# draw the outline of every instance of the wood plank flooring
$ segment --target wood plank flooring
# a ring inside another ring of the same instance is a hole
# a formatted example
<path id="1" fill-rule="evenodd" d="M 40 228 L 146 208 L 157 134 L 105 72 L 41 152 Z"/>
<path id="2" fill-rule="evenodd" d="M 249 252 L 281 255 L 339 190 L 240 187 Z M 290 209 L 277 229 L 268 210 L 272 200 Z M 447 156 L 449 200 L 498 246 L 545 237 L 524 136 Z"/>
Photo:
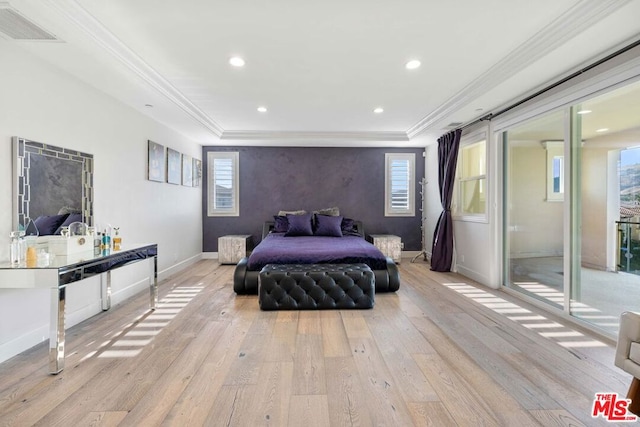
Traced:
<path id="1" fill-rule="evenodd" d="M 261 312 L 255 296 L 236 296 L 232 289 L 233 266 L 222 266 L 213 260 L 204 260 L 160 284 L 160 303 L 157 311 L 149 312 L 146 291 L 131 299 L 68 330 L 66 369 L 55 377 L 47 373 L 47 344 L 42 344 L 0 364 L 0 426 L 413 426 L 580 426 L 613 425 L 602 418 L 591 418 L 591 406 L 596 392 L 626 393 L 631 378 L 613 366 L 613 347 L 506 294 L 485 289 L 454 273 L 432 273 L 425 262 L 401 263 L 401 290 L 391 294 L 377 294 L 373 310 L 299 311 Z"/>

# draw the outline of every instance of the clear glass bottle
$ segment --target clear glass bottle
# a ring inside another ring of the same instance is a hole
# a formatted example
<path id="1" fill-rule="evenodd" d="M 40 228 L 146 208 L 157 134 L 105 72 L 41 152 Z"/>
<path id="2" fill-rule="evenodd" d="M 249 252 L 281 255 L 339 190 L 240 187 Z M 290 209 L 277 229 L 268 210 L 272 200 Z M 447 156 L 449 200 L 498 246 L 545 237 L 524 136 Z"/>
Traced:
<path id="1" fill-rule="evenodd" d="M 19 266 L 21 259 L 21 254 L 23 243 L 21 243 L 22 236 L 20 231 L 12 231 L 10 234 L 10 263 L 13 268 Z"/>
<path id="2" fill-rule="evenodd" d="M 101 240 L 100 235 L 97 231 L 96 227 L 89 227 L 88 230 L 88 234 L 89 238 L 93 240 L 93 250 L 94 256 L 100 255 L 101 249 Z"/>
<path id="3" fill-rule="evenodd" d="M 19 263 L 21 264 L 25 262 L 26 260 L 26 246 L 25 231 L 26 230 L 22 229 L 18 231 L 19 235 Z"/>

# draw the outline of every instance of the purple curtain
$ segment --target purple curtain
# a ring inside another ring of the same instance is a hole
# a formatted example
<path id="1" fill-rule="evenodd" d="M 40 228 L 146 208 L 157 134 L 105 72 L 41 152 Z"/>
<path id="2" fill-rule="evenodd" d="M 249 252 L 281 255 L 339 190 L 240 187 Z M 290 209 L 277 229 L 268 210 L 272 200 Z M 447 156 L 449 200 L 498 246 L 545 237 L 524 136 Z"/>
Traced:
<path id="1" fill-rule="evenodd" d="M 438 173 L 441 204 L 443 210 L 439 218 L 434 231 L 432 248 L 431 267 L 432 271 L 446 272 L 450 271 L 452 263 L 454 246 L 453 235 L 453 222 L 450 209 L 456 170 L 459 146 L 462 130 L 458 129 L 444 135 L 438 139 L 438 160 L 439 168 Z"/>

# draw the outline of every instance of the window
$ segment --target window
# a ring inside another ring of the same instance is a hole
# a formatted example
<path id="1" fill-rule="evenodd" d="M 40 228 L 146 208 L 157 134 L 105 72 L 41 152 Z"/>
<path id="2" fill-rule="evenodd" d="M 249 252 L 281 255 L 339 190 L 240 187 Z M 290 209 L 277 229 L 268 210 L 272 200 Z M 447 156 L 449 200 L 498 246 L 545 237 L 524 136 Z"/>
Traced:
<path id="1" fill-rule="evenodd" d="M 386 169 L 385 178 L 385 216 L 415 216 L 415 154 L 411 153 L 385 153 L 385 160 Z"/>
<path id="2" fill-rule="evenodd" d="M 486 137 L 483 132 L 482 139 L 478 140 L 478 137 L 471 139 L 472 142 L 462 143 L 459 152 L 456 173 L 456 181 L 454 185 L 454 197 L 452 203 L 452 208 L 454 213 L 458 219 L 475 221 L 486 219 L 487 190 L 486 163 Z"/>
<path id="3" fill-rule="evenodd" d="M 208 172 L 208 216 L 239 216 L 239 152 L 207 152 Z"/>
<path id="4" fill-rule="evenodd" d="M 564 145 L 563 141 L 545 141 L 542 143 L 546 151 L 547 163 L 546 167 L 547 173 L 547 186 L 546 201 L 564 201 Z"/>

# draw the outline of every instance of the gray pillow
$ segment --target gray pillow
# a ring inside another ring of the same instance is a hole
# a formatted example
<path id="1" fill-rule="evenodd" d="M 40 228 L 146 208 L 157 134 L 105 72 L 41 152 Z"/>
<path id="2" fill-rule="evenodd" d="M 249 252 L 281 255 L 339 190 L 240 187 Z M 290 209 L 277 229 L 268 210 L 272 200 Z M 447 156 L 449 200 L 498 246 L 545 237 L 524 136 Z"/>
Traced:
<path id="1" fill-rule="evenodd" d="M 314 211 L 312 212 L 316 215 L 336 216 L 340 216 L 340 211 L 338 207 L 329 207 L 331 208 L 326 208 Z"/>
<path id="2" fill-rule="evenodd" d="M 58 215 L 67 214 L 77 214 L 81 213 L 81 209 L 68 206 L 64 206 L 58 211 Z"/>
<path id="3" fill-rule="evenodd" d="M 282 210 L 278 212 L 277 216 L 296 215 L 303 215 L 307 213 L 305 210 L 290 211 L 286 211 Z"/>

